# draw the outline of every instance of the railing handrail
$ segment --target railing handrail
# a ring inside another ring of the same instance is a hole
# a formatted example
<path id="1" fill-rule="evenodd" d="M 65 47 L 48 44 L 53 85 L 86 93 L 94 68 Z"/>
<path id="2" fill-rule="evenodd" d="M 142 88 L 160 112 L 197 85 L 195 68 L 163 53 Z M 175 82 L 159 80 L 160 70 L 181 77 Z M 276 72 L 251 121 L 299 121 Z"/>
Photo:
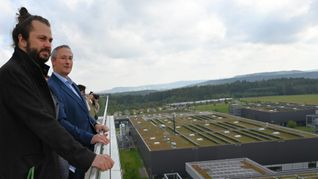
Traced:
<path id="1" fill-rule="evenodd" d="M 105 125 L 107 113 L 108 106 L 108 102 L 109 96 L 107 95 L 106 97 L 105 108 L 103 117 L 102 124 Z"/>
<path id="2" fill-rule="evenodd" d="M 96 179 L 98 175 L 98 171 L 95 167 L 91 167 L 89 172 L 89 179 Z M 107 95 L 105 103 L 104 115 L 103 116 L 102 123 L 104 126 L 106 122 L 107 114 L 108 102 L 109 96 Z M 98 144 L 95 144 L 94 151 L 97 154 L 101 154 L 102 152 L 102 148 L 103 144 L 99 143 L 96 143 Z M 100 132 L 98 133 L 102 135 L 103 135 L 103 131 L 102 131 Z"/>
<path id="3" fill-rule="evenodd" d="M 107 116 L 108 102 L 109 99 L 107 95 L 104 113 L 104 115 L 102 119 L 102 124 L 108 126 L 109 128 L 108 137 L 110 141 L 109 145 L 104 145 L 99 143 L 95 145 L 95 149 L 94 150 L 96 154 L 106 154 L 110 156 L 114 161 L 115 162 L 113 167 L 109 170 L 105 171 L 101 171 L 94 167 L 91 167 L 89 170 L 86 174 L 85 179 L 112 179 L 110 178 L 117 179 L 121 179 L 122 177 L 122 173 L 120 164 L 120 160 L 117 141 L 116 134 L 114 118 L 113 116 Z"/>

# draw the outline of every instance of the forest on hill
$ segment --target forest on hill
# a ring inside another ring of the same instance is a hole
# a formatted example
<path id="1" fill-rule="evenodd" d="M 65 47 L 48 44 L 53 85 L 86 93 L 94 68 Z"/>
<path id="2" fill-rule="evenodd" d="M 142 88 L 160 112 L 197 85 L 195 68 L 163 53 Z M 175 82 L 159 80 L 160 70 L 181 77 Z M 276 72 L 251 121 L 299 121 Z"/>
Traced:
<path id="1" fill-rule="evenodd" d="M 196 86 L 150 93 L 138 93 L 130 94 L 128 93 L 120 95 L 111 93 L 109 103 L 109 112 L 119 111 L 149 107 L 153 107 L 170 103 L 211 99 L 228 97 L 235 98 L 265 96 L 287 95 L 310 94 L 318 94 L 318 79 L 292 78 L 283 78 L 279 79 L 274 79 L 251 82 L 247 81 L 236 81 L 232 83 L 218 85 Z"/>

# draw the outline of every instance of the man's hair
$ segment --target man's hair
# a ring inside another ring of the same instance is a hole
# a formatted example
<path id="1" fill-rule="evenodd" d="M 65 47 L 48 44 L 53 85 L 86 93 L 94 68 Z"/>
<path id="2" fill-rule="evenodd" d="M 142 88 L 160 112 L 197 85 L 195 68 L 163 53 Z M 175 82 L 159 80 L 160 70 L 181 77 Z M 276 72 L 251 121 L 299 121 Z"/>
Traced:
<path id="1" fill-rule="evenodd" d="M 79 90 L 84 92 L 86 88 L 86 86 L 79 84 L 76 86 L 80 89 Z"/>
<path id="2" fill-rule="evenodd" d="M 94 93 L 93 94 L 93 95 L 95 99 L 99 99 L 99 95 Z"/>
<path id="3" fill-rule="evenodd" d="M 57 55 L 57 51 L 62 48 L 67 48 L 71 50 L 71 48 L 67 45 L 61 45 L 56 47 L 55 47 L 52 52 L 51 55 L 51 60 L 55 59 Z"/>
<path id="4" fill-rule="evenodd" d="M 13 45 L 14 47 L 18 46 L 18 37 L 20 33 L 24 39 L 28 40 L 29 38 L 30 31 L 32 30 L 32 21 L 36 20 L 40 22 L 45 24 L 50 27 L 50 24 L 48 20 L 40 16 L 35 15 L 31 15 L 25 7 L 21 7 L 19 10 L 19 13 L 15 14 L 19 17 L 17 17 L 18 22 L 12 32 L 12 38 L 14 43 Z"/>

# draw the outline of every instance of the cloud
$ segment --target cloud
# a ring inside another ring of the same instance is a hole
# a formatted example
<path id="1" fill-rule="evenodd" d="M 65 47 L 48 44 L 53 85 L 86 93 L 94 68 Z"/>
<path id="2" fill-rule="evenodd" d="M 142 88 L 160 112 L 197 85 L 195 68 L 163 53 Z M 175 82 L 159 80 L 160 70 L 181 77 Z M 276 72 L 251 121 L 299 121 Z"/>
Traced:
<path id="1" fill-rule="evenodd" d="M 289 0 L 277 1 L 267 1 L 263 0 L 259 1 L 241 0 L 236 1 L 227 1 L 227 3 L 222 4 L 218 11 L 221 17 L 225 23 L 228 29 L 227 34 L 228 38 L 240 41 L 249 41 L 255 43 L 293 43 L 298 39 L 294 36 L 305 27 L 309 25 L 307 20 L 309 15 L 310 5 L 310 1 L 293 1 Z M 227 10 L 230 13 L 222 13 Z"/>
<path id="2" fill-rule="evenodd" d="M 147 0 L 75 0 L 67 1 L 63 0 L 51 1 L 13 1 L 5 0 L 0 7 L 1 12 L 0 21 L 0 45 L 1 65 L 10 57 L 13 50 L 11 46 L 11 31 L 15 24 L 15 14 L 21 5 L 26 6 L 32 14 L 39 14 L 50 20 L 54 39 L 53 46 L 64 44 L 70 45 L 74 53 L 74 67 L 70 77 L 75 81 L 86 85 L 89 90 L 96 91 L 119 86 L 132 86 L 171 82 L 181 80 L 218 79 L 249 73 L 280 70 L 305 70 L 314 69 L 317 57 L 318 27 L 318 1 L 302 0 L 256 0 L 186 0 Z"/>

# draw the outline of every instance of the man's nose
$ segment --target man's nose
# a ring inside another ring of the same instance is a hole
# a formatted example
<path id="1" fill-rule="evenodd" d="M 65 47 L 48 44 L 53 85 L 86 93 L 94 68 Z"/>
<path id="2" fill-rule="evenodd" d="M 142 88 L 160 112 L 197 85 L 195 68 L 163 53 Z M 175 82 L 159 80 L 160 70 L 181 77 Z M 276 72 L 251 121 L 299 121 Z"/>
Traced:
<path id="1" fill-rule="evenodd" d="M 53 43 L 49 40 L 46 40 L 44 44 L 45 47 L 47 48 L 47 47 L 51 48 L 52 44 Z"/>

